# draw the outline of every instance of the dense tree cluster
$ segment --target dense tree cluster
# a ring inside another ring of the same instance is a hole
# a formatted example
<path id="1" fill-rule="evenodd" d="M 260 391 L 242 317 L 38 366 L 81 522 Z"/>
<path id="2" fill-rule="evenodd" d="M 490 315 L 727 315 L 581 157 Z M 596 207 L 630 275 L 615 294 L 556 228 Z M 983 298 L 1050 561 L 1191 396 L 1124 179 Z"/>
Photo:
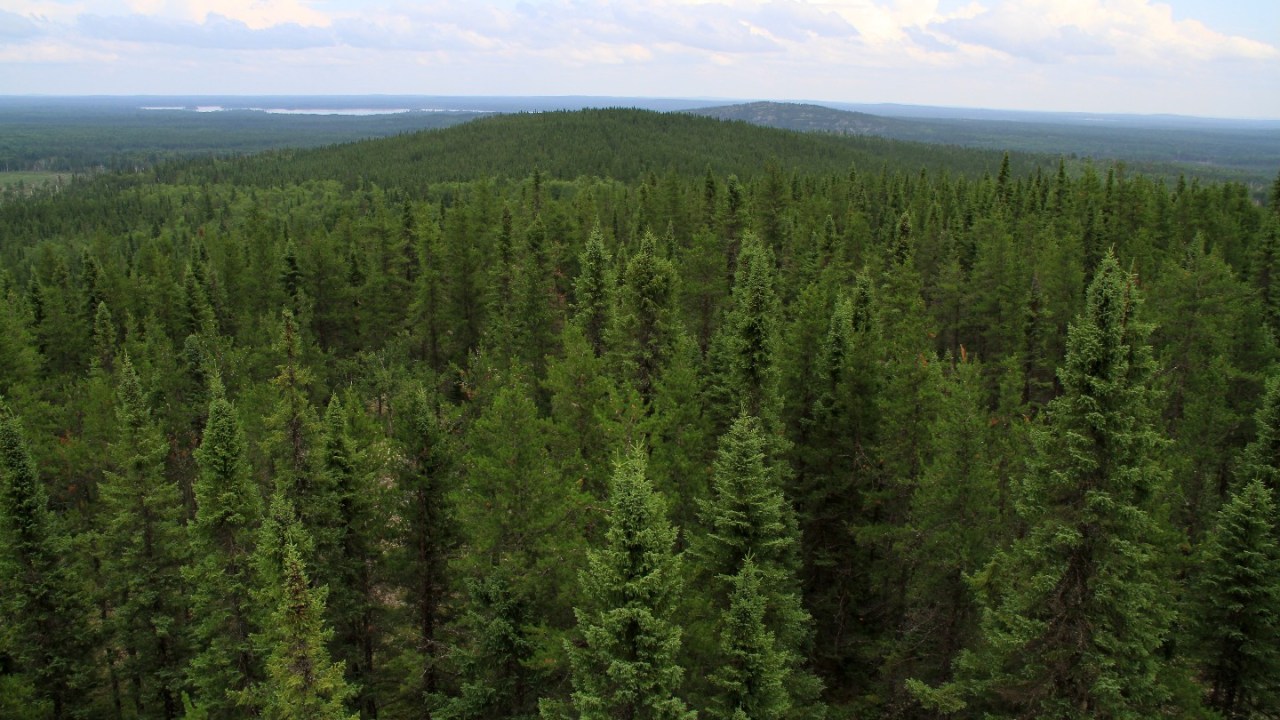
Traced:
<path id="1" fill-rule="evenodd" d="M 988 167 L 989 173 L 771 163 L 737 176 L 706 168 L 618 180 L 535 171 L 465 182 L 388 184 L 300 181 L 280 156 L 253 168 L 261 181 L 143 182 L 113 177 L 0 207 L 0 617 L 0 717 L 614 718 L 1263 717 L 1280 714 L 1280 541 L 1275 498 L 1279 468 L 1280 196 L 1260 206 L 1241 185 L 1165 184 L 1116 169 Z"/>

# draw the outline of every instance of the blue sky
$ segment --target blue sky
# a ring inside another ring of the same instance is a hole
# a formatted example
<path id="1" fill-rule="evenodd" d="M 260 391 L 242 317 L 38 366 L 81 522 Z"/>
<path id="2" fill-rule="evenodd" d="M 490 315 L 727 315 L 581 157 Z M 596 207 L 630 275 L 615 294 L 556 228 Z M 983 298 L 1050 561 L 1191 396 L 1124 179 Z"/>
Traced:
<path id="1" fill-rule="evenodd" d="M 600 95 L 888 102 L 1016 109 L 1280 118 L 1280 2 L 1273 0 L 612 0 L 0 0 L 0 94 L 307 94 Z"/>

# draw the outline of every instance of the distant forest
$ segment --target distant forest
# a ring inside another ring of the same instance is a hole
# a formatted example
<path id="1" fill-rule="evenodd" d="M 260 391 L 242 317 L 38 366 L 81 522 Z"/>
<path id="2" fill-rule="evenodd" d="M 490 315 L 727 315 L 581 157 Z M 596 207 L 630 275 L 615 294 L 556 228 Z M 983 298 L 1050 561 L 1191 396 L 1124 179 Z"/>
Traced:
<path id="1" fill-rule="evenodd" d="M 318 149 L 190 159 L 90 177 L 0 202 L 0 718 L 703 718 L 733 720 L 848 718 L 1260 718 L 1280 716 L 1280 176 L 1260 194 L 1243 183 L 1159 178 L 1080 161 L 779 130 L 633 109 L 494 117 L 436 131 Z"/>

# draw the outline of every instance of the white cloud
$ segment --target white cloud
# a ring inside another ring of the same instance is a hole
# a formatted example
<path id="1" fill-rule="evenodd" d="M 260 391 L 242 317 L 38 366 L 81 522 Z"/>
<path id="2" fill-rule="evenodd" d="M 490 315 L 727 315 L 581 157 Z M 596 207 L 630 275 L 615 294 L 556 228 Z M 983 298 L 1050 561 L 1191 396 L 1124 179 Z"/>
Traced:
<path id="1" fill-rule="evenodd" d="M 105 66 L 65 80 L 67 88 L 99 76 L 119 85 L 101 87 L 102 92 L 144 92 L 158 75 L 144 68 L 181 68 L 191 80 L 231 92 L 238 81 L 254 92 L 291 92 L 315 85 L 333 92 L 421 92 L 632 93 L 879 100 L 1015 107 L 1049 87 L 1110 88 L 1111 97 L 1147 97 L 1141 89 L 1179 87 L 1174 80 L 1192 76 L 1214 85 L 1217 98 L 1238 85 L 1243 62 L 1255 88 L 1270 78 L 1280 83 L 1280 49 L 1262 40 L 1226 34 L 1194 20 L 1176 19 L 1169 6 L 1154 0 L 973 0 L 966 4 L 923 0 L 357 0 L 0 0 L 0 44 L 11 43 L 0 70 L 0 93 L 29 88 L 23 63 L 80 53 Z M 1241 90 L 1241 107 L 1265 104 L 1280 116 L 1280 100 Z M 1068 110 L 1072 96 L 1058 93 Z"/>

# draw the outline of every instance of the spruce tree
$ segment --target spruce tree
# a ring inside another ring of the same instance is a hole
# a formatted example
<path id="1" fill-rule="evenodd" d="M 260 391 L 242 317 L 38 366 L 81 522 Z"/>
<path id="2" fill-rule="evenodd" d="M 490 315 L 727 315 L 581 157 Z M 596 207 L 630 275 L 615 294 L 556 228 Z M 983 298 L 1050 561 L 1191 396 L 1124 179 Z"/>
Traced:
<path id="1" fill-rule="evenodd" d="M 1070 328 L 1066 361 L 1059 375 L 1065 392 L 1049 405 L 1046 425 L 1036 436 L 1037 453 L 1019 489 L 1017 513 L 1027 532 L 977 573 L 973 581 L 982 608 L 981 641 L 959 664 L 959 678 L 976 705 L 995 717 L 1128 718 L 1154 714 L 1166 696 L 1157 678 L 1164 658 L 1158 651 L 1172 622 L 1169 589 L 1160 575 L 1160 541 L 1165 532 L 1152 502 L 1165 478 L 1155 459 L 1163 443 L 1154 426 L 1155 397 L 1149 383 L 1156 368 L 1146 339 L 1150 329 L 1141 319 L 1136 278 L 1121 270 L 1113 254 L 1104 255 L 1087 293 L 1085 311 Z"/>
<path id="2" fill-rule="evenodd" d="M 644 450 L 636 446 L 618 461 L 610 486 L 608 526 L 603 546 L 589 552 L 587 569 L 579 576 L 586 603 L 575 611 L 583 645 L 567 644 L 571 662 L 573 716 L 587 719 L 630 718 L 634 720 L 691 719 L 696 716 L 678 696 L 684 671 L 678 663 L 681 629 L 668 618 L 681 593 L 681 558 L 674 553 L 675 531 L 667 521 L 665 505 L 647 477 Z"/>
<path id="3" fill-rule="evenodd" d="M 272 720 L 345 720 L 358 717 L 345 711 L 344 702 L 355 690 L 344 680 L 342 663 L 331 662 L 326 645 L 333 632 L 324 621 L 325 588 L 311 588 L 306 574 L 300 550 L 294 542 L 288 540 L 283 547 L 282 585 L 277 591 L 278 599 L 265 634 L 265 645 L 268 649 L 265 661 L 265 680 L 251 690 L 262 717 Z"/>
<path id="4" fill-rule="evenodd" d="M 699 561 L 699 570 L 705 574 L 698 584 L 710 597 L 712 607 L 722 616 L 730 613 L 738 576 L 750 558 L 753 574 L 759 574 L 757 591 L 763 599 L 765 628 L 776 638 L 780 651 L 790 659 L 784 667 L 788 705 L 794 706 L 792 716 L 821 717 L 822 711 L 818 696 L 822 684 L 801 664 L 809 652 L 812 638 L 812 620 L 802 605 L 799 589 L 799 532 L 793 508 L 783 493 L 780 463 L 769 455 L 769 443 L 759 418 L 741 413 L 720 441 L 709 498 L 700 504 L 700 522 L 704 533 L 694 539 L 692 551 Z M 713 665 L 728 661 L 721 656 Z"/>
<path id="5" fill-rule="evenodd" d="M 577 589 L 570 578 L 580 564 L 582 508 L 586 496 L 558 473 L 547 451 L 548 432 L 522 377 L 514 373 L 490 378 L 492 396 L 482 401 L 484 407 L 467 432 L 462 477 L 449 494 L 463 548 L 450 565 L 451 575 L 467 593 L 453 628 L 459 641 L 452 658 L 458 663 L 460 694 L 440 708 L 443 717 L 525 717 L 537 712 L 537 691 L 563 671 L 560 661 L 563 634 L 571 625 L 571 610 Z M 474 689 L 494 694 L 479 705 L 472 703 Z M 521 654 L 498 658 L 491 655 L 495 648 Z M 494 642 L 492 632 L 501 632 L 502 638 Z M 538 655 L 547 662 L 531 662 Z"/>
<path id="6" fill-rule="evenodd" d="M 774 633 L 764 623 L 768 601 L 761 587 L 761 576 L 753 560 L 749 556 L 744 561 L 738 574 L 730 579 L 732 589 L 728 608 L 721 621 L 719 657 L 722 663 L 709 679 L 718 690 L 710 717 L 726 720 L 783 720 L 791 706 L 791 696 L 787 684 L 794 658 L 778 647 Z"/>
<path id="7" fill-rule="evenodd" d="M 397 645 L 399 653 L 390 661 L 402 682 L 398 693 L 387 703 L 389 712 L 417 713 L 425 698 L 436 696 L 441 690 L 443 672 L 442 631 L 451 585 L 448 560 L 457 543 L 457 526 L 448 501 L 448 492 L 458 473 L 457 422 L 456 410 L 431 388 L 414 383 L 408 390 L 406 398 L 398 404 L 395 432 L 403 459 L 396 477 L 395 513 L 403 520 L 390 528 L 393 549 L 388 560 L 390 577 L 407 601 L 400 606 L 396 625 L 405 635 Z"/>
<path id="8" fill-rule="evenodd" d="M 239 716 L 233 697 L 260 677 L 260 667 L 250 641 L 253 613 L 249 597 L 254 584 L 251 561 L 255 537 L 262 514 L 259 488 L 253 480 L 245 454 L 245 439 L 231 404 L 216 387 L 200 447 L 195 452 L 198 473 L 194 488 L 197 510 L 187 529 L 192 559 L 182 572 L 191 589 L 192 638 L 195 650 L 187 671 L 197 704 L 210 718 L 230 718 Z"/>
<path id="9" fill-rule="evenodd" d="M 592 229 L 584 250 L 579 259 L 579 273 L 574 283 L 574 295 L 573 316 L 576 323 L 580 325 L 595 354 L 600 357 L 605 352 L 605 334 L 610 325 L 615 281 L 610 266 L 610 257 L 605 247 L 601 230 L 598 225 Z"/>
<path id="10" fill-rule="evenodd" d="M 102 504 L 101 561 L 106 581 L 107 604 L 112 608 L 110 627 L 121 655 L 120 672 L 128 681 L 133 711 L 144 717 L 175 718 L 179 711 L 185 661 L 185 590 L 180 571 L 187 549 L 182 527 L 183 506 L 177 484 L 165 476 L 164 460 L 169 447 L 151 413 L 129 356 L 122 361 L 117 397 L 117 434 L 108 451 L 113 469 L 106 473 L 100 487 Z"/>
<path id="11" fill-rule="evenodd" d="M 1280 709 L 1280 543 L 1276 538 L 1277 516 L 1273 493 L 1256 477 L 1235 492 L 1217 515 L 1217 524 L 1206 541 L 1195 589 L 1193 626 L 1201 655 L 1208 705 L 1225 718 L 1273 717 Z"/>
<path id="12" fill-rule="evenodd" d="M 49 510 L 46 492 L 28 449 L 19 421 L 6 406 L 0 406 L 0 612 L 5 630 L 0 631 L 0 666 L 5 667 L 3 675 L 14 674 L 28 683 L 33 697 L 54 720 L 91 716 L 95 675 L 94 662 L 99 661 L 94 644 L 96 634 L 90 619 L 89 604 L 80 585 L 72 559 L 71 540 L 60 518 Z M 0 709 L 4 709 L 11 697 L 0 701 Z"/>
<path id="13" fill-rule="evenodd" d="M 325 494 L 316 504 L 325 506 L 324 524 L 317 524 L 312 532 L 316 547 L 315 583 L 328 588 L 326 621 L 334 628 L 333 654 L 346 666 L 352 685 L 360 688 L 354 703 L 369 717 L 377 716 L 379 694 L 375 684 L 380 672 L 383 607 L 376 594 L 376 586 L 382 580 L 381 527 L 384 522 L 378 487 L 351 435 L 346 411 L 336 395 L 331 398 L 324 415 L 322 431 L 318 443 L 319 457 L 316 464 L 317 490 Z"/>
<path id="14" fill-rule="evenodd" d="M 656 238 L 650 233 L 645 233 L 636 252 L 627 263 L 618 294 L 617 310 L 606 342 L 613 352 L 619 378 L 631 384 L 646 404 L 651 401 L 660 372 L 667 362 L 678 333 L 678 322 L 673 303 L 677 275 L 670 261 L 658 254 Z"/>
<path id="15" fill-rule="evenodd" d="M 1255 413 L 1255 439 L 1247 445 L 1242 453 L 1236 469 L 1236 475 L 1242 483 L 1256 479 L 1261 480 L 1273 493 L 1280 489 L 1280 375 L 1275 375 L 1267 379 L 1260 405 Z"/>
<path id="16" fill-rule="evenodd" d="M 775 357 L 779 334 L 777 318 L 779 306 L 776 290 L 777 276 L 773 253 L 755 234 L 747 234 L 743 239 L 729 305 L 722 324 L 712 339 L 709 355 L 712 377 L 709 389 L 711 411 L 717 420 L 717 431 L 723 431 L 741 408 L 763 420 L 771 432 L 776 432 L 780 420 L 779 375 Z"/>

